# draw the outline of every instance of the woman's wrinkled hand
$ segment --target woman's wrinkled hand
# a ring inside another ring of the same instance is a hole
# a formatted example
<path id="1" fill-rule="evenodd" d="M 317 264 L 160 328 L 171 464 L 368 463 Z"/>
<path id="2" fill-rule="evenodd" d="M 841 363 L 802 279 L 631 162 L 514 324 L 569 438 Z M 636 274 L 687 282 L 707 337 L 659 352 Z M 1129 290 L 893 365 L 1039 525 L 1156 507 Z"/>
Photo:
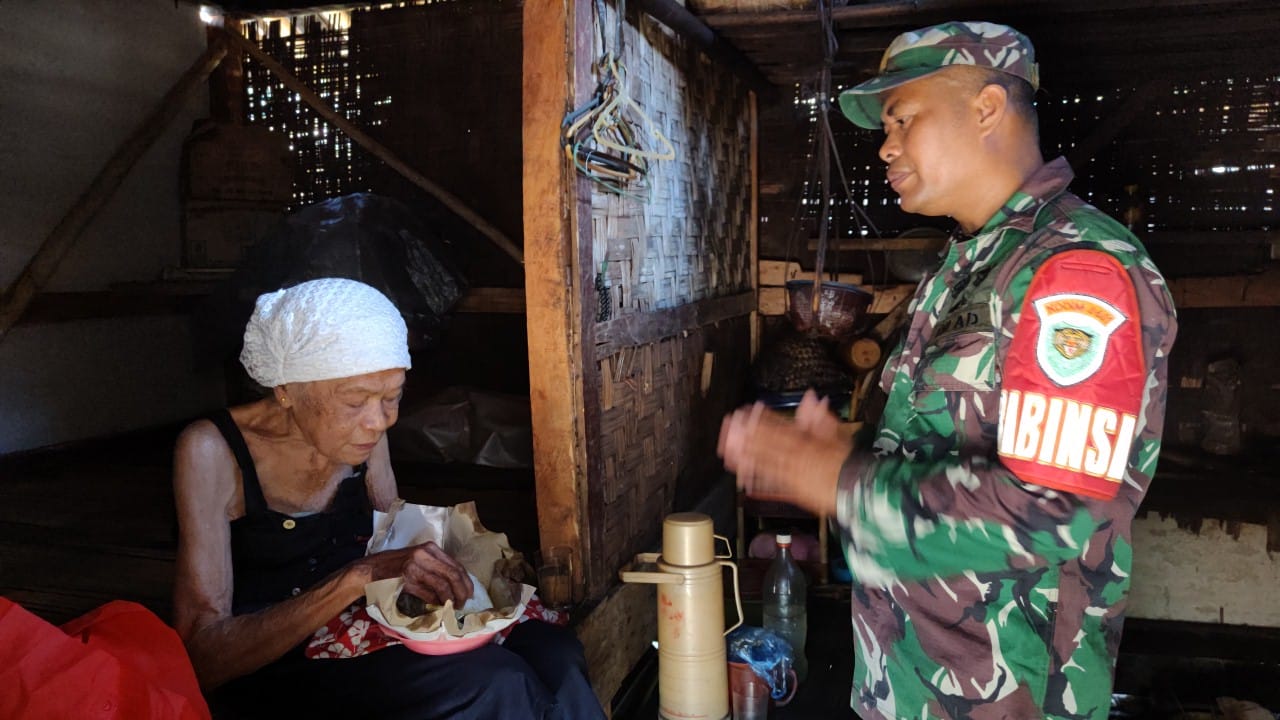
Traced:
<path id="1" fill-rule="evenodd" d="M 408 548 L 385 551 L 362 559 L 369 563 L 373 581 L 398 576 L 404 579 L 403 592 L 417 597 L 428 604 L 441 605 L 451 599 L 455 607 L 459 607 L 471 597 L 474 589 L 469 575 L 465 568 L 432 541 Z"/>

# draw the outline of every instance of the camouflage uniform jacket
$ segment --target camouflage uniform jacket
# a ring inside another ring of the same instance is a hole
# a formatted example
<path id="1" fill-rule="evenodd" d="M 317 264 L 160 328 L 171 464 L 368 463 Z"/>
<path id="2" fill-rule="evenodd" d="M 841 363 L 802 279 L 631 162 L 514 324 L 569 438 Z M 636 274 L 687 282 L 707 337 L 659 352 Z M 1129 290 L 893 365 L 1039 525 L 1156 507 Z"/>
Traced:
<path id="1" fill-rule="evenodd" d="M 872 452 L 854 452 L 841 471 L 836 513 L 853 579 L 852 620 L 856 659 L 851 705 L 865 718 L 1106 718 L 1129 581 L 1131 522 L 1155 469 L 1165 409 L 1166 361 L 1177 329 L 1174 308 L 1164 281 L 1139 241 L 1122 226 L 1066 190 L 1073 176 L 1065 159 L 1046 163 L 971 240 L 952 240 L 940 271 L 922 280 L 910 305 L 910 326 L 902 343 L 887 361 L 881 385 L 890 396 Z"/>

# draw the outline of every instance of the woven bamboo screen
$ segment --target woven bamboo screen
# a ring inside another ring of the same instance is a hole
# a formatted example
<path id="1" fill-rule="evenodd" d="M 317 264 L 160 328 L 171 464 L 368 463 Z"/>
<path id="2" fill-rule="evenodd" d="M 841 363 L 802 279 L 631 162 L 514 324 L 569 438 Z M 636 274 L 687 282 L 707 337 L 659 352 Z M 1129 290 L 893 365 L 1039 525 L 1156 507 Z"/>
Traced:
<path id="1" fill-rule="evenodd" d="M 591 198 L 595 270 L 604 269 L 608 309 L 603 315 L 615 321 L 750 290 L 750 114 L 747 91 L 732 77 L 646 17 L 625 26 L 624 61 L 628 69 L 630 94 L 675 147 L 676 159 L 654 163 L 647 179 L 648 189 L 629 196 L 596 190 Z M 588 422 L 589 451 L 600 480 L 589 483 L 592 535 L 604 541 L 591 560 L 599 565 L 592 584 L 610 580 L 633 553 L 653 548 L 665 514 L 696 501 L 719 475 L 714 443 L 721 416 L 736 402 L 749 357 L 749 327 L 744 316 L 707 327 L 689 327 L 670 337 L 618 350 L 598 360 L 598 376 L 585 379 L 599 388 L 598 431 Z M 611 7 L 607 8 L 606 28 L 613 20 Z"/>
<path id="2" fill-rule="evenodd" d="M 1137 235 L 1158 245 L 1160 233 L 1193 230 L 1250 230 L 1275 228 L 1277 213 L 1275 189 L 1280 183 L 1280 78 L 1265 72 L 1191 81 L 1171 79 L 1153 90 L 1149 100 L 1125 128 L 1078 169 L 1072 191 L 1122 221 L 1131 215 Z M 762 127 L 762 136 L 772 138 L 769 147 L 785 148 L 786 154 L 763 152 L 761 164 L 761 188 L 777 187 L 780 193 L 762 199 L 762 257 L 803 257 L 804 241 L 815 234 L 820 188 L 811 181 L 805 149 L 811 144 L 811 91 L 801 87 L 790 110 L 774 110 L 778 122 Z M 883 162 L 876 155 L 884 134 L 857 128 L 838 115 L 832 122 L 835 140 L 855 201 L 862 205 L 886 238 L 918 225 L 946 226 L 947 222 L 903 213 L 885 179 Z M 1037 103 L 1045 158 L 1071 154 L 1137 90 L 1131 87 L 1056 87 L 1052 95 L 1040 97 Z M 831 222 L 838 237 L 866 235 L 840 189 L 833 191 Z M 792 234 L 790 221 L 797 208 L 806 232 Z"/>
<path id="3" fill-rule="evenodd" d="M 337 110 L 392 151 L 397 157 L 435 181 L 519 244 L 522 232 L 521 143 L 521 5 L 507 0 L 480 0 L 313 13 L 247 23 L 247 35 Z M 479 284 L 510 285 L 522 282 L 521 270 L 468 225 L 319 116 L 267 70 L 250 59 L 245 64 L 247 121 L 287 133 L 297 161 L 291 210 L 350 192 L 371 191 L 409 202 L 447 238 L 459 238 L 469 279 Z"/>
<path id="4" fill-rule="evenodd" d="M 340 131 L 330 125 L 301 100 L 267 69 L 249 57 L 244 62 L 247 122 L 288 134 L 296 161 L 293 198 L 289 210 L 295 210 L 328 198 L 369 189 L 367 177 L 374 159 Z M 360 74 L 351 60 L 351 45 L 345 15 L 308 14 L 246 23 L 247 36 L 356 125 L 367 125 L 367 109 L 376 104 L 364 86 L 369 78 Z M 333 22 L 334 17 L 341 17 L 344 22 Z"/>
<path id="5" fill-rule="evenodd" d="M 670 307 L 750 289 L 747 234 L 750 194 L 747 91 L 731 75 L 718 69 L 692 49 L 645 16 L 638 27 L 626 24 L 623 61 L 628 71 L 628 92 L 675 148 L 675 160 L 655 162 L 644 188 L 623 196 L 595 189 L 592 200 L 595 269 L 603 268 L 611 307 L 610 317 Z M 606 6 L 605 28 L 614 22 L 613 6 Z M 602 53 L 600 34 L 595 34 L 595 55 Z"/>

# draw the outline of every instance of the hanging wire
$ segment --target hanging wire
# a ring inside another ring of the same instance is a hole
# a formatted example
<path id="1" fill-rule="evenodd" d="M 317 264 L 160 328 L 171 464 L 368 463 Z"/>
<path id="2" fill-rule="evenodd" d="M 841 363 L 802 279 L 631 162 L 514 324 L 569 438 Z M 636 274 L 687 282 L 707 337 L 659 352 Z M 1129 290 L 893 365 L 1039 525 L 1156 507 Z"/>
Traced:
<path id="1" fill-rule="evenodd" d="M 583 105 L 568 113 L 562 123 L 564 149 L 575 168 L 607 192 L 643 200 L 647 199 L 651 190 L 647 182 L 650 161 L 675 159 L 674 147 L 627 91 L 626 68 L 622 62 L 626 8 L 625 0 L 617 0 L 610 43 L 605 27 L 606 7 L 603 0 L 595 0 L 595 20 L 603 52 L 593 68 L 599 77 L 594 93 Z"/>
<path id="2" fill-rule="evenodd" d="M 791 229 L 786 246 L 786 257 L 788 261 L 799 259 L 797 244 L 798 238 L 804 225 L 808 194 L 815 185 L 816 181 L 817 166 L 815 161 L 818 143 L 818 135 L 815 131 L 811 136 L 809 151 L 807 155 L 806 170 L 806 176 L 799 188 L 797 201 L 791 224 Z"/>
<path id="3" fill-rule="evenodd" d="M 819 105 L 818 109 L 819 131 L 824 134 L 834 162 L 842 190 L 851 210 L 858 232 L 860 239 L 869 227 L 875 238 L 881 238 L 881 232 L 862 205 L 854 198 L 849 181 L 842 163 L 840 154 L 830 122 L 831 103 L 830 70 L 838 45 L 832 14 L 833 0 L 818 0 L 817 4 L 824 52 L 824 72 L 821 80 L 823 84 L 819 91 Z M 866 264 L 869 270 L 874 267 L 870 250 L 863 247 Z M 837 245 L 837 262 L 839 262 L 842 245 Z"/>

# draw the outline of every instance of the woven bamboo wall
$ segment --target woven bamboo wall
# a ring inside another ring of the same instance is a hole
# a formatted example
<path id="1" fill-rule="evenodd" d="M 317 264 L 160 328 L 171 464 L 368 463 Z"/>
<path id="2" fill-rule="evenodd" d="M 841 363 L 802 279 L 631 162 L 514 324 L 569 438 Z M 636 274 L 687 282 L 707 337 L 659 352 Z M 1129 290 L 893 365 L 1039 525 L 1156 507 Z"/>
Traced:
<path id="1" fill-rule="evenodd" d="M 596 191 L 592 195 L 592 232 L 595 269 L 605 268 L 610 319 L 614 321 L 750 290 L 750 111 L 747 91 L 732 77 L 646 17 L 625 26 L 624 60 L 629 72 L 630 93 L 675 147 L 676 159 L 654 163 L 640 197 Z M 676 509 L 686 509 L 704 495 L 721 470 L 713 449 L 721 416 L 738 402 L 749 359 L 750 330 L 746 316 L 705 327 L 691 327 L 648 344 L 621 348 L 598 360 L 596 376 L 584 378 L 598 390 L 598 425 L 588 420 L 588 442 L 593 474 L 589 483 L 592 535 L 604 541 L 594 553 L 593 591 L 616 580 L 616 570 L 638 552 L 655 548 L 664 516 Z M 613 22 L 613 7 L 607 7 L 606 28 Z M 591 307 L 588 288 L 583 313 Z"/>
<path id="2" fill-rule="evenodd" d="M 1162 232 L 1255 230 L 1275 226 L 1278 205 L 1274 193 L 1280 177 L 1280 90 L 1273 72 L 1253 71 L 1207 80 L 1181 80 L 1172 77 L 1151 96 L 1127 127 L 1078 169 L 1072 191 L 1120 220 L 1133 208 L 1135 231 L 1157 255 Z M 813 92 L 801 87 L 793 102 L 761 110 L 762 155 L 761 160 L 761 256 L 809 261 L 805 240 L 816 235 L 818 185 L 808 182 L 813 105 L 802 101 Z M 903 213 L 885 179 L 883 162 L 876 156 L 884 133 L 859 129 L 836 113 L 832 120 L 835 141 L 855 201 L 862 205 L 886 238 L 922 224 L 949 227 L 947 219 L 932 219 Z M 1044 157 L 1067 156 L 1121 108 L 1135 87 L 1055 86 L 1053 94 L 1038 101 Z M 860 231 L 849 203 L 838 188 L 833 191 L 832 227 L 838 237 L 856 236 Z M 846 254 L 849 269 L 862 269 L 863 254 Z M 793 234 L 791 221 L 799 206 L 803 230 Z"/>
<path id="3" fill-rule="evenodd" d="M 310 108 L 269 71 L 250 58 L 244 60 L 246 121 L 287 134 L 297 163 L 290 210 L 296 210 L 328 198 L 370 189 L 367 174 L 376 160 Z M 369 79 L 361 76 L 350 61 L 351 45 L 347 28 L 328 23 L 324 15 L 299 15 L 280 20 L 252 22 L 246 25 L 247 35 L 309 87 L 317 89 L 320 96 L 345 117 L 361 127 L 366 125 L 369 102 L 362 86 Z"/>
<path id="4" fill-rule="evenodd" d="M 592 198 L 595 269 L 604 267 L 612 317 L 670 307 L 750 289 L 747 234 L 750 194 L 748 93 L 739 82 L 646 16 L 636 25 L 626 24 L 623 59 L 628 72 L 630 95 L 674 146 L 675 160 L 655 162 L 644 189 L 633 189 L 634 195 L 609 194 L 597 188 Z M 615 18 L 612 6 L 606 6 L 604 28 L 610 28 Z M 602 54 L 601 40 L 597 32 L 595 53 Z"/>
<path id="5" fill-rule="evenodd" d="M 260 46 L 339 111 L 411 166 L 446 189 L 520 245 L 523 228 L 521 174 L 521 4 L 510 0 L 479 0 L 472 2 L 441 2 L 405 7 L 322 12 L 247 24 L 247 32 Z M 245 64 L 247 121 L 287 133 L 297 165 L 291 210 L 350 192 L 371 191 L 407 202 L 459 250 L 457 260 L 470 279 L 478 285 L 517 286 L 523 281 L 523 270 L 464 221 L 328 123 L 262 66 L 248 59 Z"/>

